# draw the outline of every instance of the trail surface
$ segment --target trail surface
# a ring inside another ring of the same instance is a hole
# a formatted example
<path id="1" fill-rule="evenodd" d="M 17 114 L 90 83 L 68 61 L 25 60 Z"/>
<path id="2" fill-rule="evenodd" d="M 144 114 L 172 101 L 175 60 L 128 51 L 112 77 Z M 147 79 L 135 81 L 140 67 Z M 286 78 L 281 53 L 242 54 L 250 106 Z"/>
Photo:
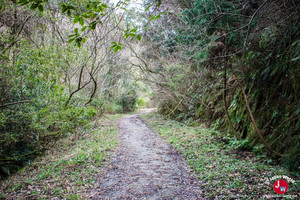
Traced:
<path id="1" fill-rule="evenodd" d="M 110 165 L 104 174 L 99 179 L 99 186 L 92 191 L 92 199 L 149 199 L 153 200 L 160 199 L 203 199 L 199 184 L 195 178 L 191 174 L 183 158 L 165 141 L 140 120 L 138 113 L 130 116 L 123 117 L 119 122 L 119 127 L 120 148 L 112 155 Z"/>

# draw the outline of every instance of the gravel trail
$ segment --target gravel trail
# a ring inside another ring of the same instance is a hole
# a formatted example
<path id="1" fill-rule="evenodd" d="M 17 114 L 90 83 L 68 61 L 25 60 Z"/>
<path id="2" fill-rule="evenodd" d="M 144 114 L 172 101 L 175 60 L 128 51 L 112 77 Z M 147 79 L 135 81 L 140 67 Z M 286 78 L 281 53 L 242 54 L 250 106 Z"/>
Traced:
<path id="1" fill-rule="evenodd" d="M 134 114 L 121 118 L 118 125 L 119 131 L 120 146 L 117 151 L 112 154 L 110 164 L 104 173 L 99 179 L 97 188 L 93 189 L 91 199 L 145 199 L 149 200 L 168 199 L 204 199 L 201 191 L 199 182 L 194 178 L 181 155 L 156 133 L 143 123 L 138 114 Z"/>

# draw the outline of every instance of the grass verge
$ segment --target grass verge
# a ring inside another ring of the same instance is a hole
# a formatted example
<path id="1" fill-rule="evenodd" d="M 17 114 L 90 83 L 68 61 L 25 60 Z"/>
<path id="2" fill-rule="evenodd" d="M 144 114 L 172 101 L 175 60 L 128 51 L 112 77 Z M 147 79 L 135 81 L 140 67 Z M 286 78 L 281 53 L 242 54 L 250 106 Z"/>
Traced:
<path id="1" fill-rule="evenodd" d="M 74 134 L 58 141 L 56 147 L 48 151 L 46 155 L 38 158 L 19 172 L 8 179 L 0 183 L 0 199 L 85 199 L 89 197 L 90 191 L 109 157 L 111 151 L 115 149 L 118 145 L 116 124 L 121 115 L 110 115 L 94 122 L 94 128 L 79 135 Z"/>
<path id="2" fill-rule="evenodd" d="M 289 196 L 299 198 L 299 188 L 300 184 L 299 177 L 278 166 L 272 166 L 263 161 L 252 153 L 237 151 L 220 140 L 220 133 L 200 127 L 201 126 L 193 127 L 187 126 L 181 123 L 171 120 L 164 120 L 162 116 L 156 113 L 151 113 L 140 116 L 144 121 L 158 133 L 163 137 L 184 156 L 188 164 L 192 169 L 202 184 L 202 188 L 205 196 L 211 199 L 257 199 L 268 198 L 264 195 L 277 195 L 273 190 L 273 185 L 276 180 L 269 180 L 273 177 L 283 175 L 288 176 L 296 181 L 295 183 L 288 183 L 289 187 L 287 192 L 285 198 L 289 200 Z M 283 195 L 278 196 L 283 197 Z"/>

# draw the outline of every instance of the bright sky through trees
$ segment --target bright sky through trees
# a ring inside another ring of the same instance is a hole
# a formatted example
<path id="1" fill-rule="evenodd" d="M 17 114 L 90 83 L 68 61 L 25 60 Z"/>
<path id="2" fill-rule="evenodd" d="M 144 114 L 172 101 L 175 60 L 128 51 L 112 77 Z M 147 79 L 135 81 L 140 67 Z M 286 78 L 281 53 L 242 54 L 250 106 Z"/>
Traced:
<path id="1" fill-rule="evenodd" d="M 132 1 L 128 2 L 125 3 L 128 3 L 128 8 L 134 8 L 138 10 L 139 11 L 143 11 L 144 7 L 143 9 L 143 1 L 141 0 L 130 0 Z M 115 4 L 113 5 L 115 5 L 120 2 L 124 2 L 126 1 L 122 0 L 124 1 L 116 0 L 111 0 L 109 1 Z"/>

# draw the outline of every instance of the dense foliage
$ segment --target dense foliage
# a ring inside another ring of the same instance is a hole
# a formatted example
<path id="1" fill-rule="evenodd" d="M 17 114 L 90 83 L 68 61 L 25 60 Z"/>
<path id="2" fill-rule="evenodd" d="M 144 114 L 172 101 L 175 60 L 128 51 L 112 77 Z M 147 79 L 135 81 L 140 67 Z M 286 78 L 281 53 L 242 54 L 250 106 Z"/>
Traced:
<path id="1" fill-rule="evenodd" d="M 126 54 L 118 52 L 122 43 L 117 37 L 123 34 L 123 28 L 126 24 L 117 10 L 123 10 L 122 5 L 117 6 L 107 3 L 92 1 L 71 1 L 67 2 L 61 1 L 56 2 L 48 1 L 6 1 L 1 1 L 0 14 L 0 49 L 1 53 L 0 62 L 0 168 L 1 179 L 14 172 L 26 163 L 55 145 L 59 138 L 74 134 L 80 137 L 84 129 L 90 128 L 90 122 L 96 115 L 101 116 L 105 113 L 130 112 L 137 108 L 138 90 L 139 86 L 135 84 L 128 63 L 123 61 Z M 141 38 L 132 31 L 129 40 L 133 37 Z M 111 45 L 118 39 L 120 41 L 116 47 Z M 125 37 L 122 42 L 127 42 Z"/>
<path id="2" fill-rule="evenodd" d="M 300 5 L 298 1 L 247 1 L 226 1 L 196 0 L 194 1 L 178 1 L 180 8 L 173 5 L 174 12 L 160 17 L 148 30 L 145 34 L 149 47 L 143 57 L 153 63 L 152 68 L 156 79 L 161 102 L 159 109 L 161 113 L 169 117 L 190 122 L 194 121 L 205 122 L 216 127 L 241 141 L 247 149 L 267 149 L 274 158 L 280 157 L 281 163 L 295 170 L 299 169 L 299 143 L 300 139 L 299 130 L 299 99 L 300 95 L 299 84 L 300 58 L 299 60 L 300 24 L 299 13 Z M 171 2 L 168 7 L 173 7 Z M 154 61 L 153 57 L 159 58 Z"/>

